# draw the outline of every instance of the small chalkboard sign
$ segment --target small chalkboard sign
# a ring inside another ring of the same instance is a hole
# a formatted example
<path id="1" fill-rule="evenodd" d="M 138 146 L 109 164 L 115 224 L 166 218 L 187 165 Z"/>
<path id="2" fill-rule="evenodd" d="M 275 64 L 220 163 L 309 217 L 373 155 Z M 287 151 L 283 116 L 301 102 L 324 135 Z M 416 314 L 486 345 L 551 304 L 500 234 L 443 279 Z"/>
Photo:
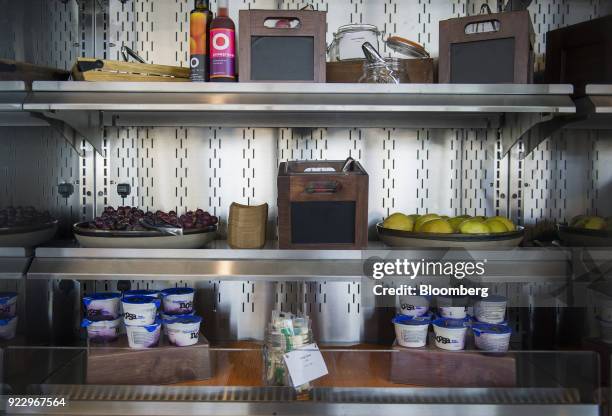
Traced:
<path id="1" fill-rule="evenodd" d="M 291 244 L 347 244 L 351 245 L 355 243 L 355 233 L 356 201 L 302 201 L 298 202 L 291 202 Z"/>
<path id="2" fill-rule="evenodd" d="M 326 68 L 326 46 L 325 42 L 326 16 L 325 12 L 299 10 L 241 10 L 239 16 L 240 21 L 239 58 L 239 77 L 241 82 L 268 82 L 272 81 L 291 82 L 325 82 Z"/>

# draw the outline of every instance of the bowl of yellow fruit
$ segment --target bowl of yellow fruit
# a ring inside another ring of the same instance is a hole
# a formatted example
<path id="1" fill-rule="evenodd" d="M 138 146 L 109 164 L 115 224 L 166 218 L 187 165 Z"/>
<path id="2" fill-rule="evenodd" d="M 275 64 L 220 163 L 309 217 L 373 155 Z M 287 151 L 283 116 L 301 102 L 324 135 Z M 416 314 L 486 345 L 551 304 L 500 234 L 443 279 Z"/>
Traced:
<path id="1" fill-rule="evenodd" d="M 400 213 L 394 213 L 376 225 L 380 239 L 387 245 L 395 247 L 434 248 L 467 248 L 474 249 L 481 248 L 485 249 L 518 246 L 524 237 L 524 228 L 517 226 L 508 219 L 500 216 L 491 217 L 462 215 L 454 217 L 442 216 L 437 214 L 407 215 Z"/>
<path id="2" fill-rule="evenodd" d="M 559 236 L 563 244 L 567 246 L 594 247 L 608 247 L 612 246 L 612 217 L 605 218 L 597 216 L 592 216 L 580 215 L 575 217 L 567 224 L 558 224 L 558 228 Z"/>

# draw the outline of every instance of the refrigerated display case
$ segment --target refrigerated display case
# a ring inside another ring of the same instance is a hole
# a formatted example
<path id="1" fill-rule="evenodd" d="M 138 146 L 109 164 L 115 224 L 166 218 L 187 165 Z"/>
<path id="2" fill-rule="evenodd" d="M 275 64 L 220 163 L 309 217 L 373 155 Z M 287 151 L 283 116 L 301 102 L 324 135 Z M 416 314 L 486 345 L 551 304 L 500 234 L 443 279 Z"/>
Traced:
<path id="1" fill-rule="evenodd" d="M 451 387 L 418 387 L 390 382 L 388 378 L 393 357 L 402 352 L 386 349 L 327 349 L 323 352 L 330 374 L 312 385 L 306 398 L 296 396 L 294 388 L 266 386 L 264 382 L 264 361 L 261 349 L 244 344 L 233 348 L 210 348 L 211 364 L 215 375 L 211 379 L 163 386 L 86 384 L 87 372 L 87 350 L 83 348 L 59 348 L 11 347 L 4 351 L 5 365 L 5 392 L 17 397 L 27 394 L 63 399 L 67 405 L 45 406 L 45 414 L 132 414 L 136 415 L 191 414 L 329 414 L 385 412 L 391 414 L 443 413 L 451 411 L 455 414 L 543 414 L 598 415 L 602 393 L 599 389 L 599 366 L 597 354 L 590 352 L 513 351 L 510 358 L 516 362 L 516 378 L 511 385 L 496 387 L 463 386 L 460 379 Z M 9 363 L 27 359 L 37 363 L 37 371 L 25 374 Z M 36 414 L 37 409 L 23 407 L 17 414 Z M 155 368 L 143 368 L 143 372 L 155 372 Z"/>
<path id="2" fill-rule="evenodd" d="M 54 238 L 36 247 L 0 247 L 0 289 L 19 293 L 18 337 L 2 342 L 5 388 L 11 393 L 67 396 L 76 415 L 107 409 L 146 415 L 176 409 L 186 413 L 288 414 L 313 413 L 395 413 L 474 412 L 598 414 L 604 405 L 608 350 L 597 320 L 610 278 L 609 247 L 573 247 L 557 235 L 557 227 L 578 215 L 610 216 L 611 146 L 610 85 L 589 84 L 584 97 L 575 97 L 572 85 L 542 84 L 376 84 L 94 82 L 45 80 L 3 81 L 0 70 L 0 206 L 32 206 L 50 213 L 60 223 Z M 416 386 L 392 383 L 387 372 L 393 354 L 395 299 L 373 299 L 368 266 L 376 258 L 445 261 L 487 260 L 487 276 L 468 280 L 508 299 L 508 325 L 513 329 L 511 355 L 517 362 L 517 384 L 511 388 Z M 79 326 L 83 294 L 184 286 L 196 288 L 195 311 L 204 318 L 203 330 L 217 371 L 212 379 L 183 386 L 103 386 L 87 384 L 85 334 Z M 121 46 L 130 46 L 148 63 L 188 67 L 190 0 L 31 0 L 19 2 L 0 0 L 0 58 L 69 70 L 79 56 L 121 61 Z M 369 241 L 366 250 L 282 250 L 278 249 L 276 176 L 279 163 L 296 160 L 343 160 L 350 156 L 361 163 L 369 174 L 368 217 Z M 182 213 L 200 207 L 219 218 L 217 239 L 202 249 L 84 248 L 75 241 L 72 226 L 101 216 L 106 206 L 127 206 Z M 505 216 L 526 229 L 522 245 L 511 249 L 392 249 L 379 240 L 375 225 L 394 212 Z M 327 43 L 337 28 L 348 23 L 372 23 L 387 35 L 402 35 L 421 43 L 433 58 L 438 58 L 439 20 L 478 14 L 482 2 L 467 0 L 441 1 L 313 1 L 313 8 L 327 12 Z M 261 347 L 273 309 L 309 314 L 314 338 L 323 350 L 330 375 L 315 382 L 309 401 L 295 400 L 292 389 L 263 386 Z M 535 33 L 535 74 L 542 73 L 547 31 L 612 13 L 608 1 L 535 0 L 528 5 Z M 230 249 L 225 240 L 230 203 L 268 204 L 267 245 L 257 250 Z M 231 1 L 229 10 L 237 26 L 239 9 L 299 9 L 303 2 L 268 0 Z M 385 46 L 383 56 L 398 56 Z M 18 359 L 26 368 L 11 367 Z"/>

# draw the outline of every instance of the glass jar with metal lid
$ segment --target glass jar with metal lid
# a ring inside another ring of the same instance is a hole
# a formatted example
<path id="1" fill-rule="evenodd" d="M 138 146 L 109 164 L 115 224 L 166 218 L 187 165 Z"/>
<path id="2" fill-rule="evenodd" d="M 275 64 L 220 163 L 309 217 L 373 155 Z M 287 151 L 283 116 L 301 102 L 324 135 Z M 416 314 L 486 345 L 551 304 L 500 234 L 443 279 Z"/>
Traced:
<path id="1" fill-rule="evenodd" d="M 379 45 L 379 39 L 382 34 L 376 26 L 367 24 L 347 24 L 339 27 L 337 32 L 334 34 L 334 38 L 328 49 L 329 60 L 333 62 L 357 59 L 363 59 L 363 55 L 361 47 L 366 41 L 373 45 L 378 49 Z"/>

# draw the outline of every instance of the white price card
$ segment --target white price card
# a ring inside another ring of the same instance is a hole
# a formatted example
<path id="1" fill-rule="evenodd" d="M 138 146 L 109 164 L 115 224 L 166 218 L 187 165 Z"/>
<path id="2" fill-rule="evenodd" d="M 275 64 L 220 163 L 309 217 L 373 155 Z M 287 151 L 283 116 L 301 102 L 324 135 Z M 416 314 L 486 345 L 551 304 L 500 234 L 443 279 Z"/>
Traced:
<path id="1" fill-rule="evenodd" d="M 317 344 L 313 343 L 299 348 L 293 351 L 284 354 L 284 360 L 289 372 L 294 387 L 302 385 L 328 374 L 328 371 L 322 355 L 318 348 Z"/>

